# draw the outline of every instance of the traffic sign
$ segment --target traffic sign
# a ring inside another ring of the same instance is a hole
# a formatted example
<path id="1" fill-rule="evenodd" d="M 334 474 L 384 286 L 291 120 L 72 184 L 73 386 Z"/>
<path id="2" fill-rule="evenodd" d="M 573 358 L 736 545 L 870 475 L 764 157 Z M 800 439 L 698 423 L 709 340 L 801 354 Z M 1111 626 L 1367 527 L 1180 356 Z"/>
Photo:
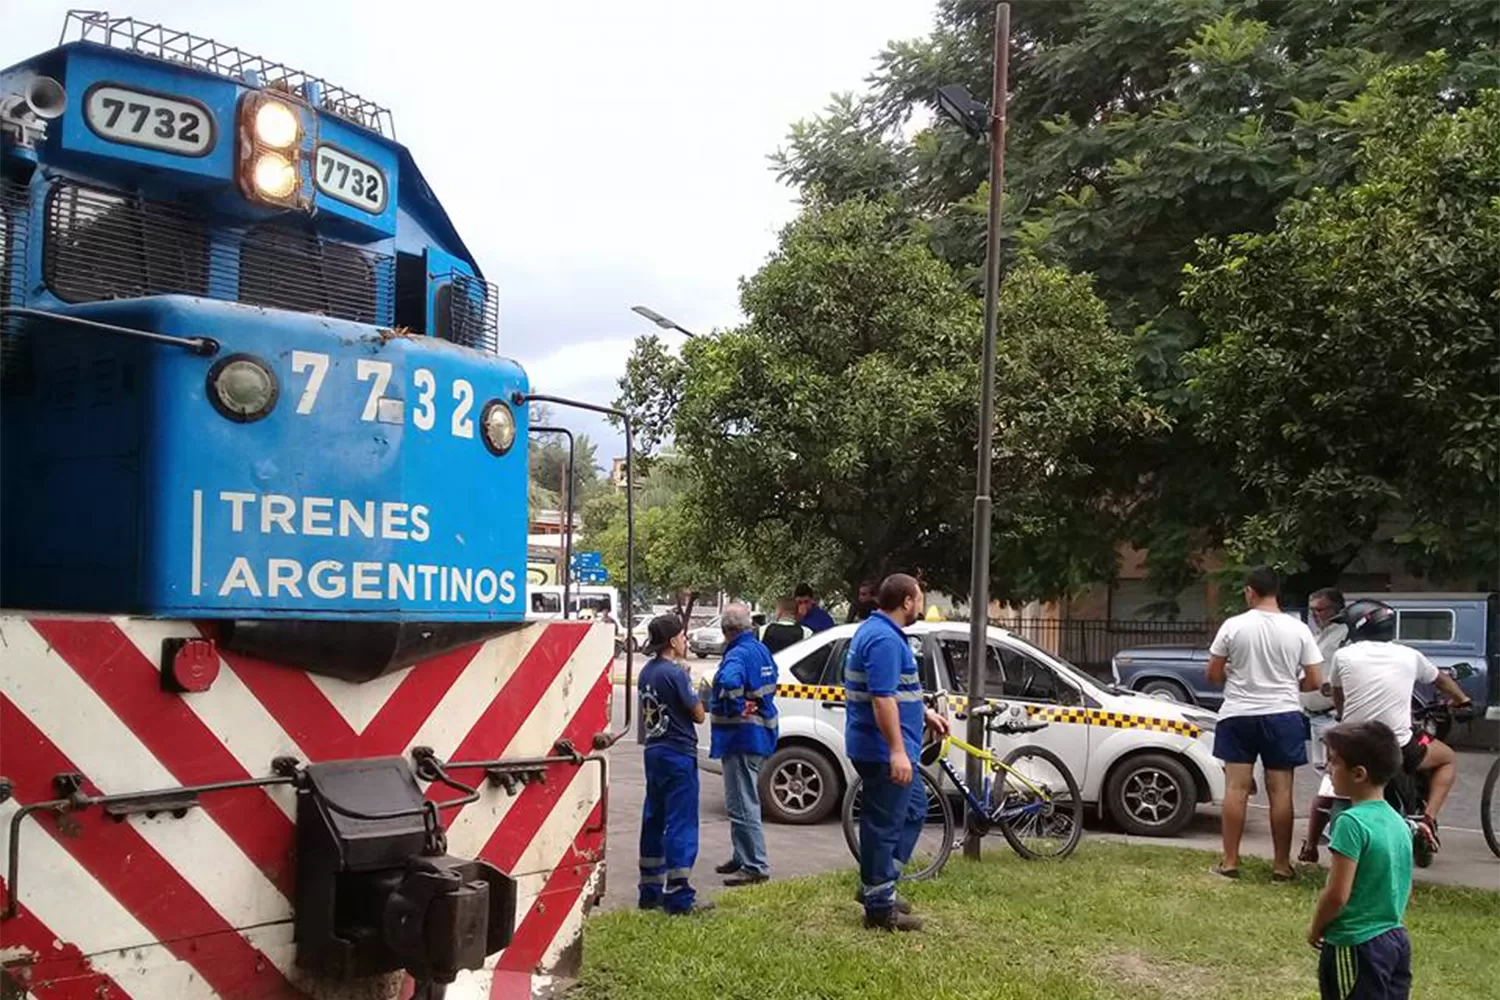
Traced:
<path id="1" fill-rule="evenodd" d="M 602 553 L 597 551 L 572 552 L 571 565 L 575 570 L 594 569 L 602 569 Z"/>

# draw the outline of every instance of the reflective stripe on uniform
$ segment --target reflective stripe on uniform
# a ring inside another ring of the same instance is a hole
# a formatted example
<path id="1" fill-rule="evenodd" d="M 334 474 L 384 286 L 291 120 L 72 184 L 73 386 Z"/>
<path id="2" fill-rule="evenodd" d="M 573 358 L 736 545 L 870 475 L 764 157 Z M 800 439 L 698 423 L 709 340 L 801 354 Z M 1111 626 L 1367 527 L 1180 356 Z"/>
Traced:
<path id="1" fill-rule="evenodd" d="M 777 725 L 777 717 L 773 715 L 769 717 L 759 715 L 737 716 L 727 716 L 715 714 L 710 717 L 713 725 L 757 725 L 774 729 Z"/>

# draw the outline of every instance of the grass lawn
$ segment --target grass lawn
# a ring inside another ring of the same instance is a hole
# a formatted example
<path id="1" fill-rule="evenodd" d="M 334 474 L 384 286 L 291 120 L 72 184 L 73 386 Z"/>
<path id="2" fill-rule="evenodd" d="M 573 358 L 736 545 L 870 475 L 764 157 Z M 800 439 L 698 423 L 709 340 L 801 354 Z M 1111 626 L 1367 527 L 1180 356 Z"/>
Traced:
<path id="1" fill-rule="evenodd" d="M 917 935 L 881 935 L 861 929 L 852 873 L 791 880 L 724 894 L 716 911 L 686 919 L 629 911 L 597 915 L 586 924 L 583 973 L 573 1000 L 784 1000 L 978 998 L 1077 1000 L 1100 998 L 1248 998 L 1272 1000 L 1316 998 L 1316 954 L 1303 939 L 1324 874 L 1319 870 L 1293 885 L 1271 883 L 1269 863 L 1247 858 L 1237 883 L 1208 873 L 1215 857 L 1200 851 L 1085 842 L 1075 856 L 1059 864 L 1021 862 L 999 843 L 986 843 L 986 861 L 976 864 L 954 858 L 936 881 L 903 887 L 928 923 Z M 1406 918 L 1414 945 L 1414 998 L 1494 1000 L 1500 979 L 1500 893 L 1418 885 Z"/>

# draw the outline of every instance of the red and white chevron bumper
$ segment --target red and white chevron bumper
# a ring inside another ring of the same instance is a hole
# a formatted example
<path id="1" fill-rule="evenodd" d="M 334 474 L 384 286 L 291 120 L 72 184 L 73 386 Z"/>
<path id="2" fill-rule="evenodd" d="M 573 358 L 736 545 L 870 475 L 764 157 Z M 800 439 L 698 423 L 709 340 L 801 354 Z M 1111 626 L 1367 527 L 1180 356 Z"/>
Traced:
<path id="1" fill-rule="evenodd" d="M 533 624 L 358 686 L 225 653 L 208 690 L 179 694 L 164 690 L 160 674 L 163 639 L 200 635 L 191 623 L 112 618 L 0 615 L 0 775 L 12 782 L 13 795 L 0 805 L 0 858 L 9 856 L 15 812 L 26 804 L 56 799 L 55 774 L 81 772 L 87 794 L 112 794 L 265 777 L 278 755 L 306 762 L 406 754 L 415 746 L 430 746 L 442 760 L 546 756 L 561 737 L 584 750 L 609 723 L 612 630 L 578 623 Z M 294 963 L 291 902 L 296 873 L 294 792 L 286 785 L 209 793 L 183 815 L 110 819 L 101 809 L 31 814 L 19 822 L 18 890 L 0 876 L 0 905 L 18 902 L 16 915 L 0 922 L 0 977 L 40 998 L 184 1000 L 315 996 L 324 1000 L 408 996 L 413 985 L 403 974 L 346 984 L 308 978 Z M 576 970 L 583 913 L 602 888 L 606 794 L 600 767 L 551 765 L 544 781 L 522 785 L 514 794 L 484 785 L 481 800 L 444 814 L 450 854 L 484 859 L 517 880 L 515 937 L 480 973 L 463 972 L 447 992 L 450 999 L 526 997 Z M 432 787 L 429 799 L 453 798 L 447 788 Z"/>

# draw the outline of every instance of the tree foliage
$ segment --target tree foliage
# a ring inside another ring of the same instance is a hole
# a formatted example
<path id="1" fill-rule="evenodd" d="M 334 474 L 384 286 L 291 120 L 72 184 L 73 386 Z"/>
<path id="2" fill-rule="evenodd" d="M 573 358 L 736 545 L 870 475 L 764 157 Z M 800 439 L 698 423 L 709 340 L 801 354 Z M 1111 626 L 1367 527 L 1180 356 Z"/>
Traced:
<path id="1" fill-rule="evenodd" d="M 671 457 L 659 459 L 638 491 L 634 530 L 635 548 L 631 582 L 631 603 L 645 603 L 664 596 L 672 601 L 685 622 L 700 596 L 723 589 L 738 593 L 748 584 L 744 564 L 735 548 L 711 530 L 711 522 L 694 508 L 678 462 Z M 627 576 L 627 516 L 624 492 L 611 492 L 595 496 L 584 508 L 583 544 L 599 552 L 611 579 L 624 589 Z"/>
<path id="2" fill-rule="evenodd" d="M 1090 275 L 1116 329 L 1129 336 L 1139 385 L 1164 418 L 1155 434 L 1116 456 L 1110 482 L 1134 481 L 1136 490 L 1109 500 L 1126 514 L 1120 534 L 1149 551 L 1149 567 L 1164 591 L 1172 592 L 1198 571 L 1194 555 L 1232 540 L 1242 554 L 1281 558 L 1326 582 L 1347 559 L 1347 543 L 1314 526 L 1301 509 L 1277 506 L 1265 514 L 1283 525 L 1273 534 L 1243 529 L 1246 499 L 1276 505 L 1298 499 L 1286 490 L 1265 491 L 1241 464 L 1223 461 L 1223 437 L 1200 423 L 1189 360 L 1224 334 L 1223 323 L 1183 300 L 1185 267 L 1197 259 L 1200 243 L 1271 232 L 1286 204 L 1358 182 L 1359 151 L 1384 121 L 1365 110 L 1381 75 L 1442 49 L 1448 59 L 1429 66 L 1429 116 L 1472 107 L 1483 89 L 1500 85 L 1500 6 L 1488 0 L 1417 3 L 1383 0 L 1284 2 L 1279 0 L 1016 0 L 1013 5 L 1007 187 L 1003 223 L 1007 258 L 1028 250 L 1042 260 Z M 955 81 L 988 98 L 993 4 L 974 0 L 943 0 L 930 36 L 887 46 L 864 94 L 840 96 L 823 116 L 799 123 L 773 159 L 780 174 L 811 201 L 878 198 L 977 294 L 984 253 L 987 150 L 934 112 L 937 87 Z M 1360 502 L 1360 489 L 1351 482 L 1342 506 Z M 1430 481 L 1408 485 L 1432 494 L 1445 486 Z M 1407 493 L 1414 509 L 1430 500 Z"/>
<path id="3" fill-rule="evenodd" d="M 750 322 L 714 338 L 691 341 L 676 364 L 632 366 L 622 384 L 625 401 L 674 400 L 667 413 L 695 515 L 742 551 L 754 575 L 770 586 L 787 587 L 799 577 L 842 589 L 898 569 L 922 573 L 929 585 L 957 594 L 966 593 L 981 328 L 978 302 L 908 228 L 894 205 L 857 199 L 838 204 L 814 204 L 783 232 L 778 252 L 742 288 L 742 307 Z M 1001 299 L 1006 349 L 998 371 L 996 451 L 996 591 L 1014 599 L 1059 592 L 1090 579 L 1111 563 L 1119 515 L 1109 502 L 1108 458 L 1149 426 L 1154 414 L 1133 390 L 1127 346 L 1084 278 L 1027 259 L 1013 270 Z"/>
<path id="4" fill-rule="evenodd" d="M 566 438 L 561 435 L 534 435 L 528 445 L 529 479 L 528 499 L 532 510 L 562 510 L 567 502 L 569 457 Z M 605 487 L 597 463 L 597 446 L 587 434 L 575 434 L 574 442 L 572 489 L 574 493 L 575 511 L 580 513 L 586 501 Z M 529 417 L 532 426 L 557 426 L 552 409 L 544 404 L 532 404 Z"/>
<path id="5" fill-rule="evenodd" d="M 1235 477 L 1249 489 L 1225 525 L 1232 551 L 1296 566 L 1326 561 L 1333 576 L 1373 540 L 1386 544 L 1413 567 L 1435 574 L 1492 573 L 1500 556 L 1500 338 L 1497 334 L 1497 249 L 1500 245 L 1500 91 L 1485 91 L 1472 107 L 1445 111 L 1445 61 L 1437 56 L 1384 77 L 1347 113 L 1366 131 L 1355 182 L 1286 205 L 1273 231 L 1204 244 L 1199 264 L 1188 269 L 1187 301 L 1209 329 L 1208 344 L 1187 357 L 1197 433 L 1230 461 Z"/>

